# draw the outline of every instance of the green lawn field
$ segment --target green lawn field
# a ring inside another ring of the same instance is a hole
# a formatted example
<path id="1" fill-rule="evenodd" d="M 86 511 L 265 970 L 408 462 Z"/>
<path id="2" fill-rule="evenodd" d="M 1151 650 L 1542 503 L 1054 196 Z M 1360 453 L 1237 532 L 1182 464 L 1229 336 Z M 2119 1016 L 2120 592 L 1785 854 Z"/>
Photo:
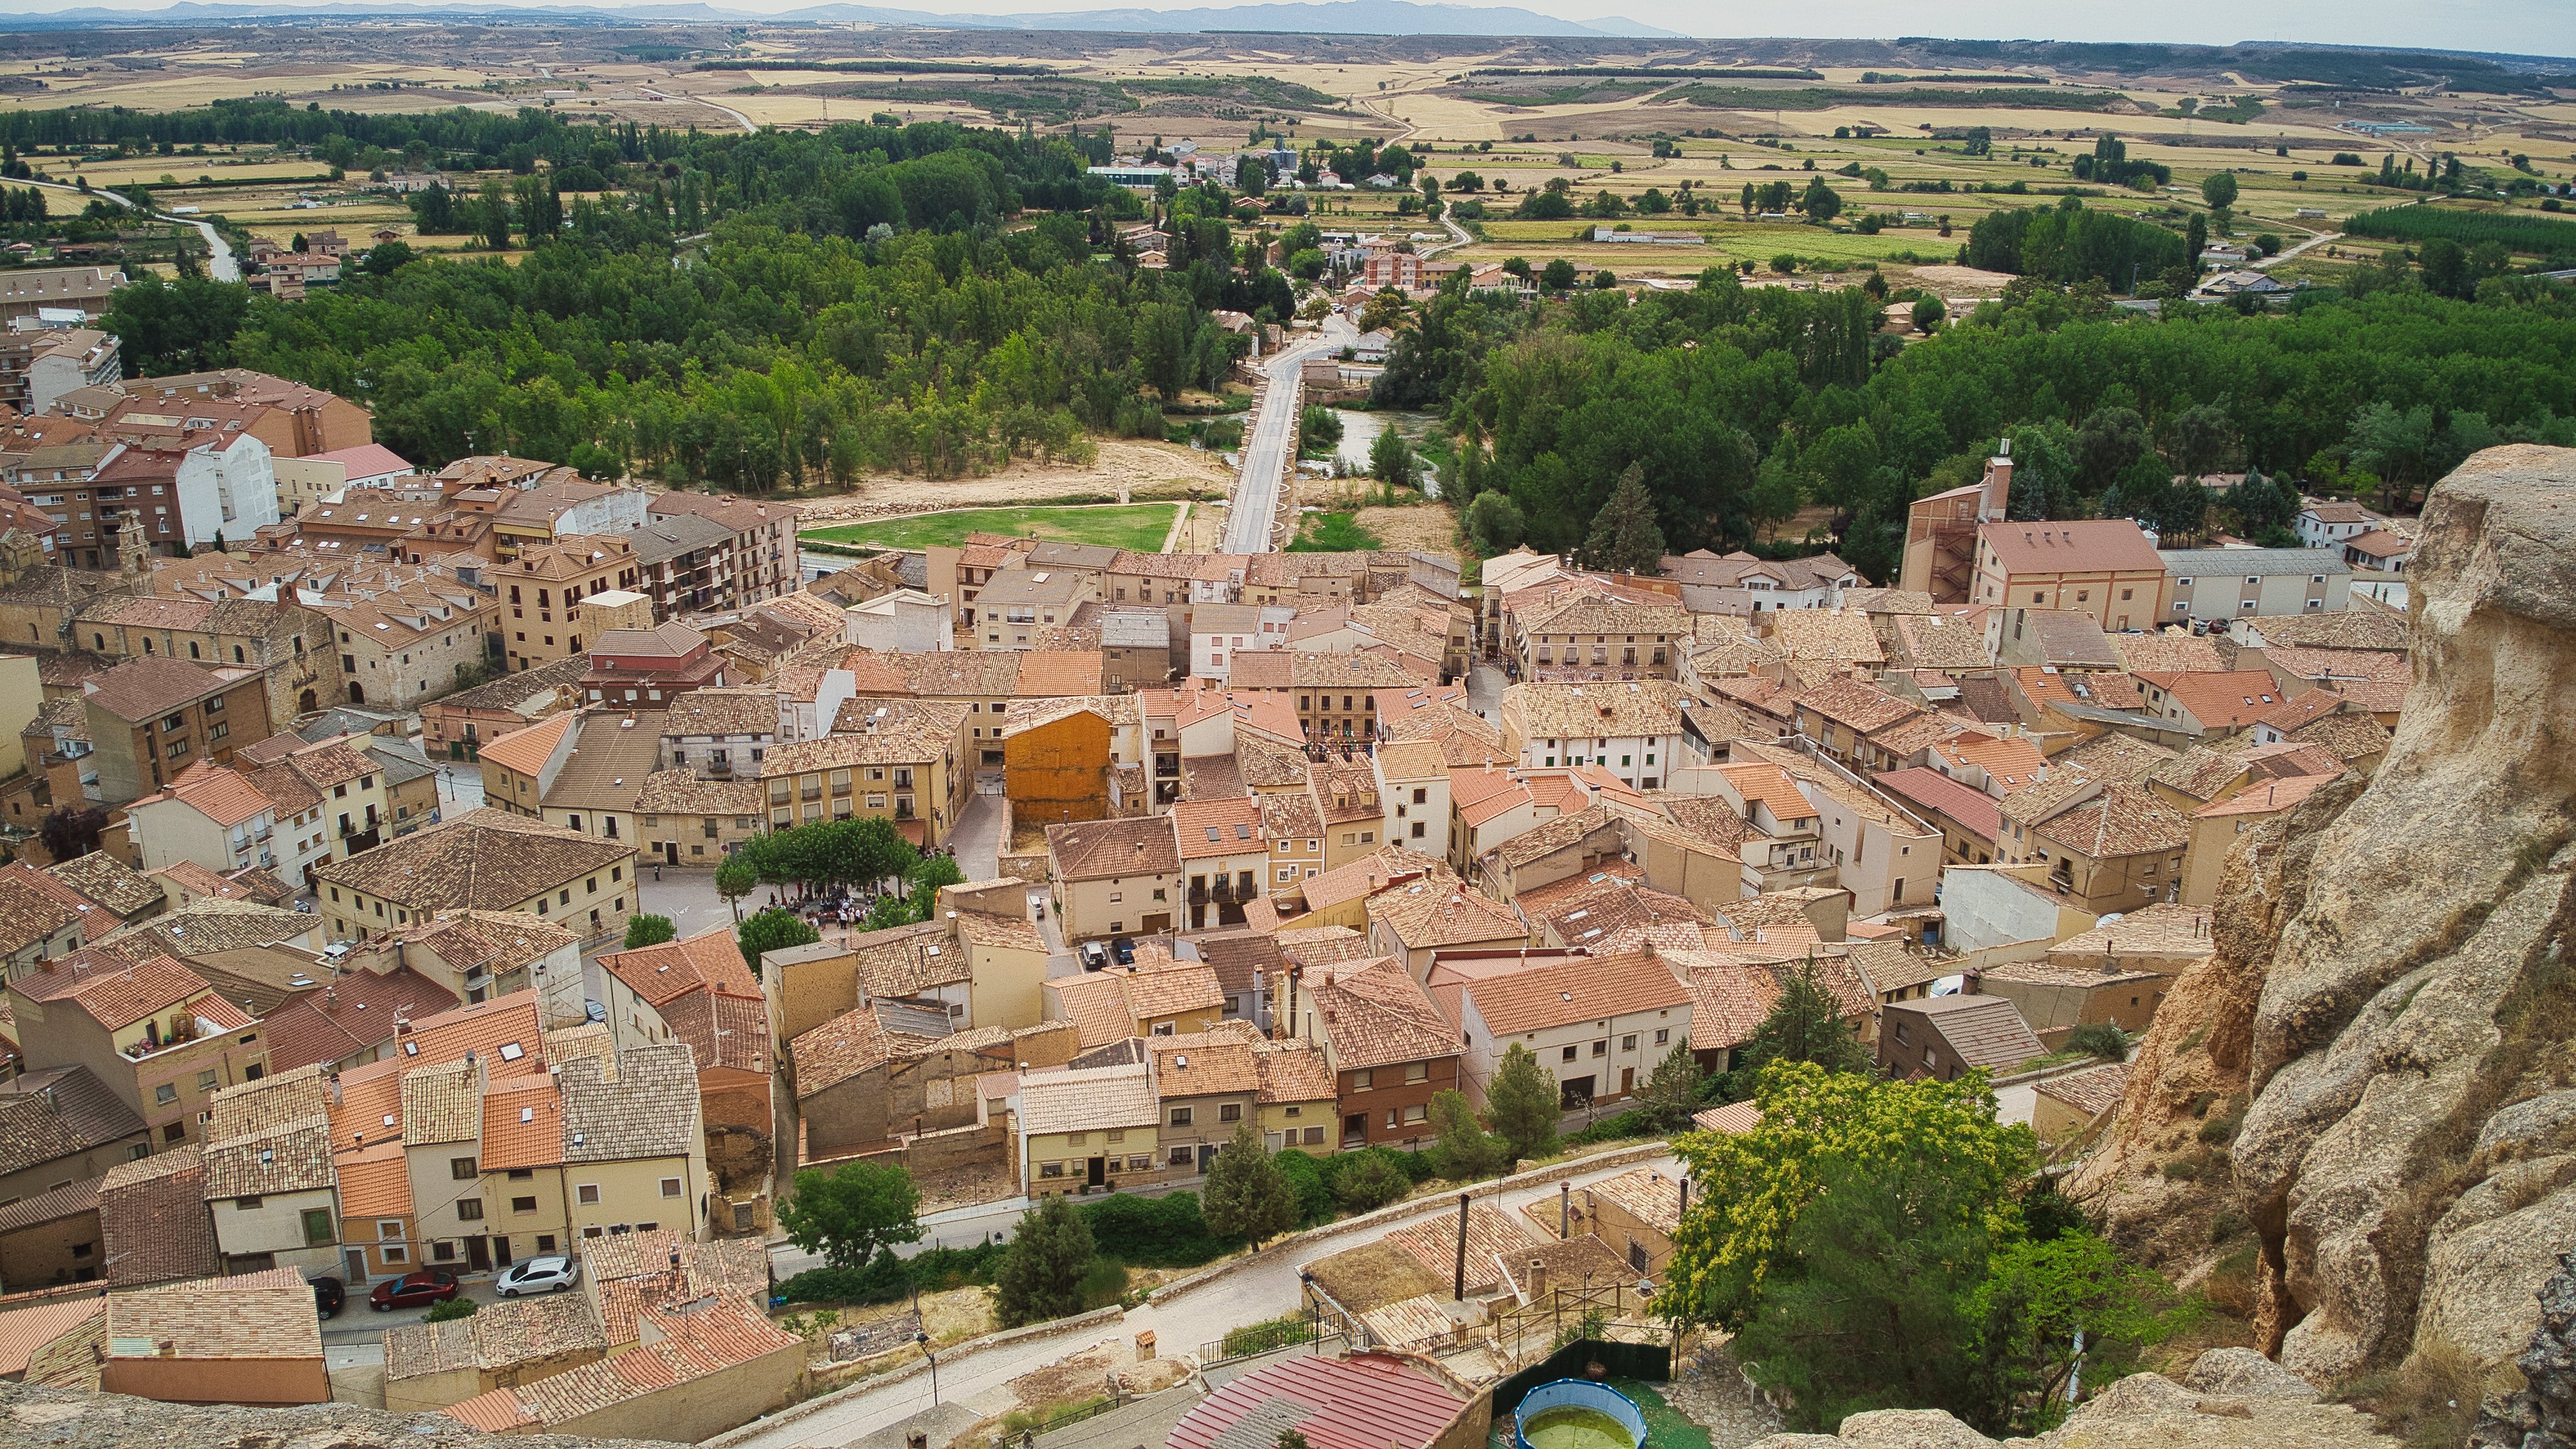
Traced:
<path id="1" fill-rule="evenodd" d="M 929 513 L 802 531 L 802 538 L 838 544 L 898 549 L 961 545 L 970 533 L 985 532 L 1149 551 L 1159 551 L 1181 504 L 1158 502 L 1117 505 L 969 509 Z"/>

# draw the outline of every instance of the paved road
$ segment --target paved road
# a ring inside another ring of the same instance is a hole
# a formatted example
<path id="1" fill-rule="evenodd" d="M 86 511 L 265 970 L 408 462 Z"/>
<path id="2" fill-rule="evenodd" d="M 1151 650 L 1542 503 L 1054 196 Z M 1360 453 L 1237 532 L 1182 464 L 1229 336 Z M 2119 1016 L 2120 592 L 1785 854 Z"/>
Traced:
<path id="1" fill-rule="evenodd" d="M 1302 393 L 1298 375 L 1304 361 L 1320 352 L 1337 351 L 1355 341 L 1357 333 L 1348 321 L 1335 313 L 1327 317 L 1321 335 L 1299 334 L 1304 339 L 1276 354 L 1263 368 L 1268 381 L 1247 433 L 1226 531 L 1225 552 L 1249 554 L 1273 551 L 1273 525 L 1277 515 L 1284 476 L 1294 462 L 1296 431 Z"/>
<path id="2" fill-rule="evenodd" d="M 209 275 L 216 281 L 237 282 L 242 280 L 239 264 L 229 244 L 210 221 L 152 212 L 155 219 L 189 225 L 200 231 L 210 247 Z M 31 179 L 23 184 L 107 201 L 134 210 L 132 201 L 120 194 L 102 189 L 83 191 L 78 186 Z"/>
<path id="3" fill-rule="evenodd" d="M 1314 1241 L 1165 1304 L 1144 1306 L 1126 1313 L 1122 1320 L 1009 1343 L 956 1359 L 942 1356 L 939 1389 L 942 1400 L 968 1400 L 1002 1387 L 1012 1379 L 1103 1341 L 1129 1341 L 1140 1330 L 1153 1329 L 1163 1354 L 1191 1352 L 1235 1327 L 1278 1317 L 1295 1309 L 1299 1293 L 1298 1270 L 1310 1261 L 1360 1245 L 1367 1237 L 1347 1234 Z M 834 1449 L 931 1407 L 932 1389 L 927 1375 L 900 1382 L 850 1391 L 808 1416 L 741 1439 L 733 1449 Z M 1501 1204 L 1510 1210 L 1555 1194 L 1553 1180 L 1503 1194 Z M 1455 1212 L 1455 1198 L 1432 1198 L 1410 1207 L 1403 1220 Z M 1630 1168 L 1624 1166 L 1569 1174 L 1579 1186 Z M 1649 1164 L 1669 1172 L 1677 1166 L 1670 1158 Z"/>

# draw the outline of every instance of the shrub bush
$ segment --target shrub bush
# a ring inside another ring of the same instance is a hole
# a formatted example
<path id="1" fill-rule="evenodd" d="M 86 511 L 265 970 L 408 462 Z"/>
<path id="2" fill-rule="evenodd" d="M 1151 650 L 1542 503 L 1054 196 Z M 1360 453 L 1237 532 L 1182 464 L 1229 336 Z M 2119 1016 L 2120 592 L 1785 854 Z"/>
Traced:
<path id="1" fill-rule="evenodd" d="M 1212 1233 L 1203 1218 L 1197 1193 L 1177 1192 L 1154 1199 L 1120 1192 L 1080 1207 L 1101 1254 L 1129 1265 L 1148 1267 L 1191 1267 L 1210 1261 L 1237 1245 Z"/>

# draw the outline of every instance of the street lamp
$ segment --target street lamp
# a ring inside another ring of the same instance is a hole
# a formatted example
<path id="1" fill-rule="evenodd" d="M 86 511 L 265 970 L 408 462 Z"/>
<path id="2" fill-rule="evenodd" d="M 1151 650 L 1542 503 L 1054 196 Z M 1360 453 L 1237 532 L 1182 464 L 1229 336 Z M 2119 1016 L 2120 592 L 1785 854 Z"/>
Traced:
<path id="1" fill-rule="evenodd" d="M 1320 1301 L 1314 1291 L 1314 1279 L 1310 1270 L 1300 1268 L 1298 1275 L 1310 1307 L 1311 1343 L 1310 1356 L 1320 1356 Z"/>
<path id="2" fill-rule="evenodd" d="M 934 1410 L 939 1404 L 939 1395 L 936 1357 L 931 1348 L 931 1338 L 925 1332 L 917 1332 L 915 1341 L 921 1348 L 929 1364 L 932 1383 Z"/>

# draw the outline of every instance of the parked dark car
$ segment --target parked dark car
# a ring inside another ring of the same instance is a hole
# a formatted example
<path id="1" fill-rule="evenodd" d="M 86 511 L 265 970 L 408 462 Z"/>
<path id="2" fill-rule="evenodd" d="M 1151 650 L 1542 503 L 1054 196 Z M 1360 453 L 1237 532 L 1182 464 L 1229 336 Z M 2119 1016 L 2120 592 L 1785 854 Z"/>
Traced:
<path id="1" fill-rule="evenodd" d="M 329 1275 L 311 1280 L 316 1300 L 319 1317 L 326 1320 L 336 1317 L 345 1305 L 345 1288 L 341 1279 Z"/>
<path id="2" fill-rule="evenodd" d="M 430 1270 L 412 1273 L 378 1284 L 370 1294 L 370 1308 L 378 1312 L 447 1301 L 457 1296 L 458 1289 L 454 1273 L 444 1270 Z"/>
<path id="3" fill-rule="evenodd" d="M 1132 938 L 1122 936 L 1112 939 L 1111 948 L 1117 962 L 1121 965 L 1133 965 L 1135 960 L 1135 944 Z"/>

